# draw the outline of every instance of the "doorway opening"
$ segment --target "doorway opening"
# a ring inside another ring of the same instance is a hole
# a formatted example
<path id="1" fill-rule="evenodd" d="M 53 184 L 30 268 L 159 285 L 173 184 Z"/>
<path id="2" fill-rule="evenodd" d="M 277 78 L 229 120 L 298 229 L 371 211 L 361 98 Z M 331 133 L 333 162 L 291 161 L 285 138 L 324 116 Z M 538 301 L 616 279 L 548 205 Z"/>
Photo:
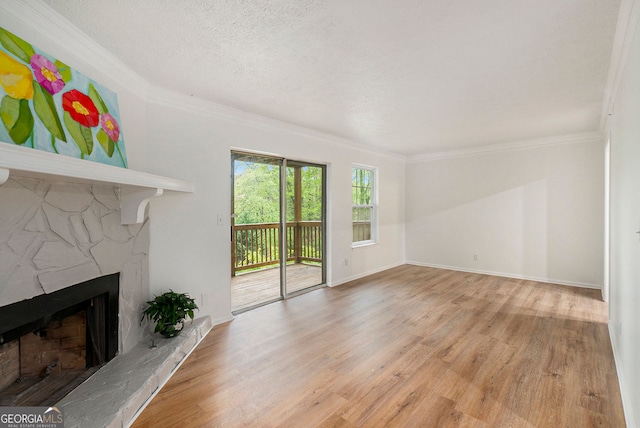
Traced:
<path id="1" fill-rule="evenodd" d="M 325 251 L 326 169 L 324 165 L 240 152 L 232 152 L 231 161 L 232 167 L 231 270 L 232 313 L 237 313 L 311 290 L 324 285 L 326 281 Z"/>

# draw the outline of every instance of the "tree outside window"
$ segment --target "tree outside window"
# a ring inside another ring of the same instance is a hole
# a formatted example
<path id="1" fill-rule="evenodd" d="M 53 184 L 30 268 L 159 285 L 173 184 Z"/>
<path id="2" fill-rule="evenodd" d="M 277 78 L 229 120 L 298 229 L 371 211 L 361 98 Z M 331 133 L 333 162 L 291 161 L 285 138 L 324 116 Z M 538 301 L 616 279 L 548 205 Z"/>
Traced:
<path id="1" fill-rule="evenodd" d="M 353 236 L 352 243 L 359 245 L 375 242 L 376 236 L 376 172 L 375 168 L 360 166 L 354 166 L 352 170 L 352 220 Z"/>

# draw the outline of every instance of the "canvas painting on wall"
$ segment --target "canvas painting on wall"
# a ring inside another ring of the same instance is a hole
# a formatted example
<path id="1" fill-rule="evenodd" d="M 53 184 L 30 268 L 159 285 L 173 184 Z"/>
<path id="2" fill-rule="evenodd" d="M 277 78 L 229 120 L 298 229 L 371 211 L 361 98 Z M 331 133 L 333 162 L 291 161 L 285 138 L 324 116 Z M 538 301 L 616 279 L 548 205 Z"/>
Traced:
<path id="1" fill-rule="evenodd" d="M 127 168 L 127 161 L 116 94 L 33 46 L 24 40 L 0 27 L 0 142 L 18 145 L 59 154 Z"/>

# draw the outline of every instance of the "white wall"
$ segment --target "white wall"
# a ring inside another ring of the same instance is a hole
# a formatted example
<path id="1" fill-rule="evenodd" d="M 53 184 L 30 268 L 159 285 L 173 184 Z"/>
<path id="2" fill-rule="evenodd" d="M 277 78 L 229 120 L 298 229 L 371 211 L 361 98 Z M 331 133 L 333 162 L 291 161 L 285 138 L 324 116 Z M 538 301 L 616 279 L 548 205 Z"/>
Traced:
<path id="1" fill-rule="evenodd" d="M 217 323 L 230 318 L 230 240 L 229 218 L 231 210 L 230 153 L 232 148 L 278 155 L 289 159 L 309 161 L 327 165 L 328 199 L 328 237 L 329 255 L 328 284 L 333 285 L 404 263 L 404 161 L 387 156 L 346 146 L 332 139 L 282 124 L 273 123 L 239 113 L 223 118 L 216 106 L 199 103 L 197 109 L 173 94 L 175 103 L 151 102 L 148 107 L 149 121 L 159 125 L 150 127 L 149 168 L 154 173 L 195 181 L 196 191 L 194 195 L 171 195 L 151 201 L 151 292 L 158 292 L 169 287 L 188 290 L 205 302 L 203 313 L 209 313 Z M 351 250 L 351 168 L 354 162 L 378 167 L 380 176 L 380 239 L 378 244 Z M 215 223 L 218 215 L 224 217 L 224 224 L 220 226 Z"/>
<path id="2" fill-rule="evenodd" d="M 413 263 L 592 287 L 601 287 L 603 282 L 604 162 L 604 145 L 601 139 L 563 144 L 440 159 L 408 164 L 407 170 L 407 235 L 406 244 L 407 260 Z"/>
<path id="3" fill-rule="evenodd" d="M 636 31 L 629 52 L 614 100 L 615 107 L 609 123 L 611 140 L 610 274 L 609 328 L 619 376 L 627 424 L 630 428 L 640 425 L 640 372 L 638 365 L 640 358 L 640 319 L 638 315 L 640 304 L 640 235 L 636 232 L 640 231 L 640 31 Z M 636 9 L 634 26 L 636 26 L 639 13 Z"/>
<path id="4" fill-rule="evenodd" d="M 149 209 L 151 234 L 150 265 L 150 293 L 161 293 L 170 287 L 177 291 L 187 291 L 198 300 L 201 310 L 198 315 L 211 315 L 214 323 L 230 319 L 230 235 L 228 217 L 230 213 L 230 148 L 267 152 L 290 158 L 328 164 L 329 206 L 329 255 L 328 284 L 336 285 L 404 262 L 404 159 L 351 147 L 334 137 L 257 116 L 251 115 L 153 87 L 41 2 L 2 2 L 0 6 L 0 25 L 117 93 L 124 137 L 130 168 L 194 182 L 196 190 L 194 194 L 167 193 L 151 202 Z M 380 244 L 351 250 L 351 213 L 350 200 L 351 166 L 355 162 L 379 167 L 381 180 Z M 218 213 L 226 219 L 223 226 L 215 225 Z"/>

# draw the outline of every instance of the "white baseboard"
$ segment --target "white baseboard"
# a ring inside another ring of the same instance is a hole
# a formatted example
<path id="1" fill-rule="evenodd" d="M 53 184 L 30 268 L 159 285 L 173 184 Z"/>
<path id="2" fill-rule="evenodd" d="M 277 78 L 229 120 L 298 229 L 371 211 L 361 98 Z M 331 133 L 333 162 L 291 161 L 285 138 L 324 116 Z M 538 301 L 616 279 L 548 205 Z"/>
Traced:
<path id="1" fill-rule="evenodd" d="M 406 264 L 403 260 L 390 265 L 385 266 L 380 268 L 355 275 L 335 281 L 328 282 L 327 284 L 329 287 L 333 287 L 359 279 L 367 276 L 375 274 L 380 272 Z"/>
<path id="2" fill-rule="evenodd" d="M 222 317 L 218 317 L 214 319 L 212 319 L 212 328 L 218 325 L 226 323 L 232 321 L 235 317 L 230 313 L 227 315 Z"/>
<path id="3" fill-rule="evenodd" d="M 414 261 L 406 261 L 406 264 L 436 268 L 450 270 L 496 276 L 516 279 L 520 279 L 546 283 L 570 286 L 602 290 L 602 285 L 584 283 L 548 278 L 537 277 L 515 274 L 500 272 L 489 271 L 465 268 L 454 266 L 441 265 Z"/>

